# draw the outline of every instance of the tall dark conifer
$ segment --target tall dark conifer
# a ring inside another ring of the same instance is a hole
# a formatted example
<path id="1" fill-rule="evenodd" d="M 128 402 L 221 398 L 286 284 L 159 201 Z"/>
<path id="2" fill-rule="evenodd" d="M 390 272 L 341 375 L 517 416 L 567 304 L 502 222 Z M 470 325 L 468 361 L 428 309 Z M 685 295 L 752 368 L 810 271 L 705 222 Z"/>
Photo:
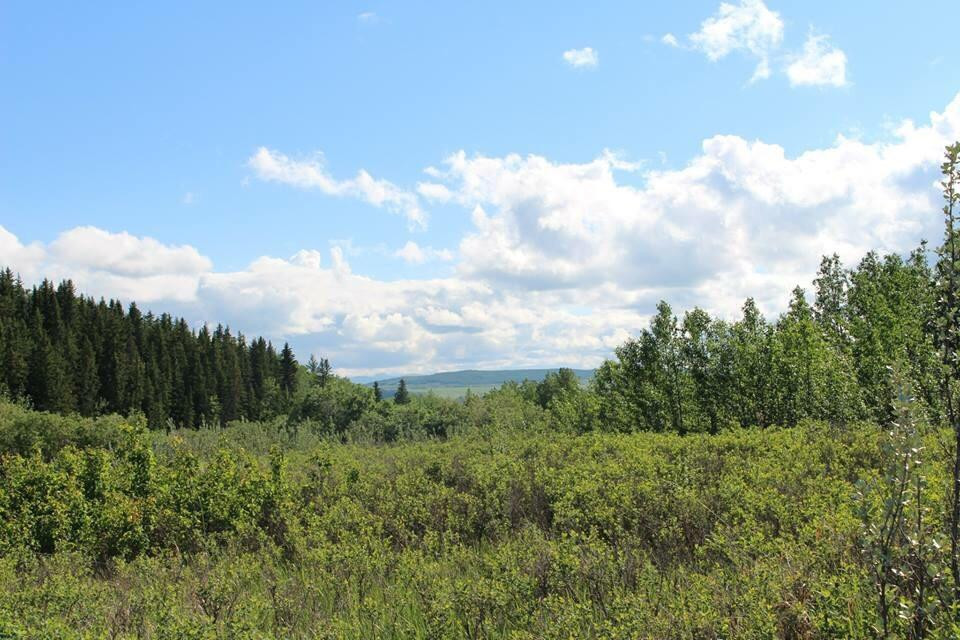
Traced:
<path id="1" fill-rule="evenodd" d="M 288 343 L 285 343 L 280 355 L 280 388 L 282 392 L 288 396 L 292 395 L 296 387 L 297 362 L 295 358 L 292 350 Z"/>
<path id="2" fill-rule="evenodd" d="M 142 314 L 134 302 L 127 312 L 119 301 L 95 300 L 78 295 L 70 280 L 55 286 L 48 280 L 28 291 L 9 268 L 0 270 L 0 393 L 30 399 L 37 408 L 65 412 L 76 411 L 89 416 L 101 411 L 121 413 L 142 412 L 153 429 L 170 425 L 194 427 L 237 418 L 269 418 L 284 410 L 296 384 L 296 359 L 287 345 L 284 362 L 267 340 L 258 337 L 249 344 L 241 334 L 235 338 L 221 326 L 213 337 L 205 326 L 195 333 L 184 320 L 165 315 Z"/>
<path id="3" fill-rule="evenodd" d="M 405 379 L 401 378 L 399 382 L 397 390 L 394 396 L 394 402 L 399 405 L 410 403 L 410 396 Z"/>

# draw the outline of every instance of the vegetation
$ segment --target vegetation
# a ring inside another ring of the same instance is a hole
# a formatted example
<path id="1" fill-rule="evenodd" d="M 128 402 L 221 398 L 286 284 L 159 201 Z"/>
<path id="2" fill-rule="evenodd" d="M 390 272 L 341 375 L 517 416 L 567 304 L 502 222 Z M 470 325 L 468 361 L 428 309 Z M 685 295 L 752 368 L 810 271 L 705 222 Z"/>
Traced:
<path id="1" fill-rule="evenodd" d="M 335 375 L 326 358 L 300 366 L 288 345 L 277 354 L 265 340 L 188 329 L 184 322 L 77 297 L 70 282 L 25 290 L 9 270 L 0 279 L 0 344 L 4 360 L 0 406 L 0 637 L 279 638 L 954 638 L 960 636 L 960 419 L 956 405 L 960 376 L 960 252 L 954 215 L 960 181 L 960 145 L 954 145 L 943 166 L 945 239 L 932 266 L 923 245 L 907 257 L 869 254 L 852 270 L 830 255 L 821 264 L 811 301 L 797 288 L 785 313 L 769 322 L 749 299 L 739 320 L 727 322 L 694 308 L 678 318 L 664 301 L 645 332 L 621 345 L 585 387 L 576 371 L 563 369 L 456 400 L 412 393 L 403 379 L 393 397 Z"/>
<path id="2" fill-rule="evenodd" d="M 453 399 L 464 399 L 469 391 L 473 393 L 485 393 L 509 382 L 539 381 L 551 373 L 556 373 L 557 369 L 508 369 L 506 370 L 474 370 L 452 371 L 423 375 L 404 376 L 403 379 L 409 392 L 415 394 L 432 394 Z M 379 387 L 384 397 L 391 398 L 399 386 L 400 378 L 379 379 L 369 385 Z M 593 370 L 575 369 L 573 371 L 585 386 L 593 377 Z"/>
<path id="3" fill-rule="evenodd" d="M 422 637 L 619 638 L 870 637 L 875 620 L 869 570 L 861 557 L 856 480 L 876 477 L 881 465 L 881 432 L 868 423 L 837 429 L 812 423 L 791 429 L 732 430 L 712 435 L 558 433 L 540 407 L 487 397 L 474 399 L 458 418 L 461 435 L 395 444 L 340 443 L 306 429 L 291 431 L 283 423 L 233 423 L 227 429 L 155 433 L 114 419 L 76 420 L 77 436 L 61 433 L 70 420 L 5 404 L 0 407 L 2 429 L 45 434 L 10 451 L 3 457 L 0 542 L 0 632 L 15 637 Z M 931 485 L 946 477 L 946 465 L 939 461 Z"/>
<path id="4" fill-rule="evenodd" d="M 77 296 L 73 283 L 67 280 L 57 286 L 47 280 L 28 291 L 10 269 L 0 272 L 0 392 L 29 399 L 36 409 L 91 416 L 106 412 L 122 414 L 143 413 L 152 428 L 185 427 L 220 424 L 239 419 L 263 420 L 286 412 L 295 389 L 298 367 L 288 344 L 279 356 L 272 345 L 261 337 L 248 343 L 243 335 L 232 336 L 229 328 L 218 326 L 212 333 L 205 327 L 193 332 L 184 320 L 167 315 L 142 314 L 135 303 L 125 311 L 121 303 Z"/>

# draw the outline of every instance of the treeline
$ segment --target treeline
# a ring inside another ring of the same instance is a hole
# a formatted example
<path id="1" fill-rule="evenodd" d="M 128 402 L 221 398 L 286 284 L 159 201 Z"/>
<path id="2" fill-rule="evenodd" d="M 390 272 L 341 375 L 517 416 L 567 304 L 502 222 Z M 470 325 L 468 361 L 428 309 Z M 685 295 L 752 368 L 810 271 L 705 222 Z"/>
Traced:
<path id="1" fill-rule="evenodd" d="M 942 419 L 941 367 L 935 336 L 937 278 L 923 245 L 906 257 L 868 253 L 854 269 L 844 269 L 836 255 L 823 258 L 810 303 L 803 289 L 795 288 L 788 310 L 771 323 L 748 298 L 739 321 L 726 322 L 696 307 L 679 318 L 665 301 L 660 303 L 649 328 L 616 349 L 615 358 L 601 365 L 590 387 L 583 387 L 572 370 L 562 370 L 541 382 L 507 383 L 490 399 L 511 410 L 533 414 L 528 423 L 565 431 L 631 431 L 716 432 L 734 426 L 794 425 L 806 419 L 845 423 L 863 419 L 888 424 L 899 389 L 892 380 L 906 380 L 929 421 Z M 85 415 L 144 413 L 151 428 L 223 425 L 235 420 L 266 420 L 280 416 L 293 427 L 307 422 L 317 433 L 391 441 L 408 436 L 443 436 L 464 423 L 472 397 L 465 403 L 421 398 L 408 407 L 378 400 L 376 391 L 333 375 L 326 359 L 300 369 L 288 345 L 279 354 L 263 337 L 248 341 L 224 328 L 191 330 L 183 319 L 141 313 L 137 307 L 78 296 L 69 280 L 56 287 L 48 280 L 28 291 L 9 269 L 0 274 L 0 392 L 28 399 L 36 409 Z"/>
<path id="2" fill-rule="evenodd" d="M 596 419 L 605 429 L 628 431 L 716 432 L 730 426 L 794 425 L 807 418 L 841 424 L 865 418 L 887 425 L 893 417 L 894 400 L 904 391 L 894 380 L 905 380 L 927 418 L 937 422 L 942 415 L 941 366 L 936 341 L 937 282 L 924 245 L 907 257 L 868 253 L 854 269 L 844 269 L 836 255 L 824 257 L 817 277 L 812 304 L 801 287 L 794 290 L 788 310 L 774 322 L 767 322 L 751 298 L 743 305 L 742 318 L 732 323 L 711 317 L 699 308 L 677 317 L 666 302 L 661 302 L 649 328 L 616 349 L 616 358 L 600 367 L 595 377 Z"/>
<path id="3" fill-rule="evenodd" d="M 251 341 L 219 325 L 213 332 L 204 327 L 194 332 L 182 318 L 142 313 L 133 302 L 126 311 L 119 301 L 96 300 L 78 294 L 69 279 L 56 286 L 47 280 L 28 290 L 9 268 L 0 274 L 0 393 L 28 400 L 36 409 L 87 416 L 109 413 L 145 415 L 151 428 L 221 425 L 237 419 L 262 420 L 288 411 L 297 379 L 298 365 L 288 345 L 278 354 L 273 345 L 260 336 Z"/>

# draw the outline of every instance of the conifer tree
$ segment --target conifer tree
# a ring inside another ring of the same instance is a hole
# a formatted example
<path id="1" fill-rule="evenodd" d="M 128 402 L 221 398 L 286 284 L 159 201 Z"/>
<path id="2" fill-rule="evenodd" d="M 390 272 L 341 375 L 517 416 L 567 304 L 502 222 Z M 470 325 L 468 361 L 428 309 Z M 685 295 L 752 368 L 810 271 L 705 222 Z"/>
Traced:
<path id="1" fill-rule="evenodd" d="M 326 358 L 321 358 L 318 368 L 318 376 L 320 385 L 325 386 L 330 378 L 332 370 L 329 360 Z"/>
<path id="2" fill-rule="evenodd" d="M 280 360 L 270 344 L 260 337 L 248 345 L 242 334 L 234 338 L 221 327 L 214 338 L 205 326 L 194 333 L 183 319 L 141 313 L 134 302 L 127 313 L 118 301 L 95 300 L 78 295 L 70 280 L 55 286 L 48 280 L 28 291 L 9 268 L 0 271 L 0 391 L 31 400 L 36 408 L 93 415 L 101 411 L 121 413 L 144 412 L 152 429 L 168 425 L 195 426 L 238 417 L 270 417 L 285 409 L 279 395 Z"/>
<path id="3" fill-rule="evenodd" d="M 400 405 L 410 403 L 410 397 L 405 380 L 401 378 L 399 382 L 397 390 L 394 396 L 394 403 Z"/>
<path id="4" fill-rule="evenodd" d="M 280 371 L 280 389 L 288 397 L 292 395 L 296 387 L 296 381 L 297 363 L 292 350 L 288 343 L 285 343 L 281 352 Z"/>
<path id="5" fill-rule="evenodd" d="M 98 407 L 99 381 L 97 374 L 96 356 L 89 337 L 83 336 L 75 374 L 75 390 L 78 411 L 85 416 L 94 416 Z"/>

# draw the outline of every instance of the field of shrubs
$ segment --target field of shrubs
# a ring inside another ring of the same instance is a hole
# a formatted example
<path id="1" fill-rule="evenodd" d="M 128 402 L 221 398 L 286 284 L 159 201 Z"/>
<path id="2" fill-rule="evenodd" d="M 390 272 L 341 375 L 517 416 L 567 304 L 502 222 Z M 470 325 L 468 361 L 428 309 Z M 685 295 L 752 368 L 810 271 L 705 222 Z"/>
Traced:
<path id="1" fill-rule="evenodd" d="M 839 428 L 811 422 L 787 429 L 731 430 L 715 435 L 564 433 L 551 429 L 545 414 L 508 407 L 501 393 L 494 408 L 486 396 L 468 402 L 463 430 L 446 438 L 411 438 L 388 444 L 362 438 L 345 441 L 282 421 L 234 423 L 225 429 L 154 432 L 120 417 L 80 418 L 36 412 L 8 402 L 0 405 L 0 637 L 61 638 L 869 638 L 878 624 L 864 522 L 884 497 L 871 489 L 882 474 L 885 433 L 870 423 Z M 930 433 L 926 499 L 943 502 L 947 475 L 937 433 Z"/>

